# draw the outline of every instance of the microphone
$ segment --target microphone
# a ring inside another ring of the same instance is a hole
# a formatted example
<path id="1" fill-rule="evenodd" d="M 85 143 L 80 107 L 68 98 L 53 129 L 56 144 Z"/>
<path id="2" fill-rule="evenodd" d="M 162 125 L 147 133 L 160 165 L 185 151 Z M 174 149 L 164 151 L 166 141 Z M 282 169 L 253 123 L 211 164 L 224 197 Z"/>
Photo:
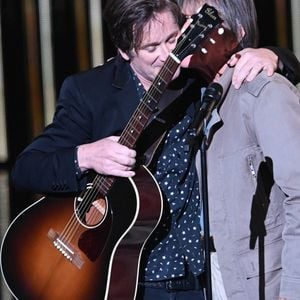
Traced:
<path id="1" fill-rule="evenodd" d="M 200 135 L 203 127 L 205 126 L 211 115 L 212 111 L 216 106 L 221 99 L 223 91 L 223 88 L 219 83 L 213 82 L 206 88 L 202 98 L 202 102 L 198 113 L 193 123 L 196 130 L 196 136 Z"/>

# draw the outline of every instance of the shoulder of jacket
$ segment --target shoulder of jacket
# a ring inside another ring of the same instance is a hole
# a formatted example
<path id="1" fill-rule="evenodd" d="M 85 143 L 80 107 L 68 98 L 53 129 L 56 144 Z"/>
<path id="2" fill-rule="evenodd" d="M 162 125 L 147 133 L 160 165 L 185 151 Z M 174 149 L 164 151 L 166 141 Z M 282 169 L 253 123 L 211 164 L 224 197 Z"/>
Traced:
<path id="1" fill-rule="evenodd" d="M 116 64 L 116 58 L 114 57 L 105 62 L 104 64 L 96 66 L 87 70 L 84 70 L 75 74 L 71 75 L 72 78 L 72 76 L 82 78 L 98 76 L 102 74 L 104 75 L 108 72 L 111 72 Z"/>
<path id="2" fill-rule="evenodd" d="M 268 86 L 273 86 L 277 88 L 281 85 L 284 85 L 289 87 L 292 91 L 297 93 L 297 88 L 287 79 L 283 76 L 275 72 L 272 76 L 268 76 L 264 70 L 257 75 L 255 79 L 250 82 L 245 82 L 242 86 L 243 90 L 244 89 L 250 94 L 255 97 L 258 97 L 263 90 Z"/>
<path id="3" fill-rule="evenodd" d="M 64 85 L 71 85 L 76 84 L 74 85 L 89 87 L 97 82 L 97 86 L 102 86 L 100 87 L 106 86 L 110 83 L 113 84 L 118 77 L 124 78 L 129 76 L 125 74 L 129 73 L 128 72 L 125 64 L 116 57 L 113 57 L 107 61 L 102 65 L 101 65 L 67 76 L 64 81 Z"/>
<path id="4" fill-rule="evenodd" d="M 267 85 L 272 81 L 271 77 L 270 77 L 263 71 L 264 72 L 260 72 L 256 77 L 256 78 L 249 82 L 244 82 L 244 83 L 241 88 L 246 90 L 247 92 L 255 97 L 258 97 L 259 95 L 265 87 Z"/>

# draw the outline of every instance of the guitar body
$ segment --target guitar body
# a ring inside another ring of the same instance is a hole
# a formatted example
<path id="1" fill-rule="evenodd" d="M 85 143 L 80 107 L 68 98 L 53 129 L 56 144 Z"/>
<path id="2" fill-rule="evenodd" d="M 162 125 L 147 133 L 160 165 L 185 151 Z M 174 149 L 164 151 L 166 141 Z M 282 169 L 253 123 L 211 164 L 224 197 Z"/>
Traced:
<path id="1" fill-rule="evenodd" d="M 17 299 L 27 300 L 42 299 L 57 300 L 62 299 L 83 300 L 104 299 L 117 300 L 135 299 L 136 294 L 139 265 L 143 246 L 159 222 L 162 211 L 162 199 L 159 187 L 150 172 L 143 166 L 138 169 L 134 178 L 116 180 L 106 199 L 107 207 L 105 215 L 99 225 L 89 228 L 76 219 L 72 219 L 70 227 L 70 216 L 74 214 L 74 198 L 43 198 L 36 202 L 17 216 L 6 232 L 1 249 L 1 266 L 3 275 L 10 290 Z M 65 231 L 66 223 L 69 229 L 66 236 L 72 237 L 68 243 L 62 243 L 65 247 L 60 247 L 60 234 Z"/>

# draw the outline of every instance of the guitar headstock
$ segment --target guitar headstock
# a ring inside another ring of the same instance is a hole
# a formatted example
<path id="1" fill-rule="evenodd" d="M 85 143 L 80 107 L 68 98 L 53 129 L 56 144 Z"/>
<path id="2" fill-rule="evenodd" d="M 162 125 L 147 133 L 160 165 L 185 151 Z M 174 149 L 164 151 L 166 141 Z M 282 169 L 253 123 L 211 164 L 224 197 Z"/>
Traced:
<path id="1" fill-rule="evenodd" d="M 229 59 L 233 54 L 241 50 L 239 42 L 234 32 L 227 28 L 219 24 L 209 33 L 209 37 L 199 44 L 196 50 L 193 54 L 189 62 L 188 67 L 197 70 L 201 76 L 201 78 L 206 80 L 207 82 L 211 82 L 215 77 L 220 69 Z"/>
<path id="2" fill-rule="evenodd" d="M 189 26 L 182 34 L 179 38 L 176 47 L 172 53 L 181 61 L 189 55 L 194 53 L 201 41 L 205 40 L 210 32 L 219 24 L 222 23 L 222 19 L 219 16 L 217 11 L 214 7 L 204 4 L 200 11 L 196 14 L 192 16 L 193 20 Z"/>

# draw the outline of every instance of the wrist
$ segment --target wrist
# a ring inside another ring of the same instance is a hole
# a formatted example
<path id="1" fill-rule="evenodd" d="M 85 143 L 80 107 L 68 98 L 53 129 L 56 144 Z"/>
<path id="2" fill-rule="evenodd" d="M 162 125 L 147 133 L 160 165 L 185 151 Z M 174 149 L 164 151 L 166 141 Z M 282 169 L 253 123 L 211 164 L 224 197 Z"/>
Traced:
<path id="1" fill-rule="evenodd" d="M 77 146 L 74 151 L 74 162 L 76 175 L 77 177 L 81 177 L 88 169 L 88 168 L 84 166 L 84 161 L 82 153 L 82 148 L 81 146 Z"/>
<path id="2" fill-rule="evenodd" d="M 276 66 L 276 69 L 274 70 L 275 72 L 277 68 L 278 70 L 282 64 L 282 63 L 279 58 L 278 54 L 272 49 L 265 48 L 266 51 L 267 49 L 269 59 L 274 63 L 272 64 Z"/>
<path id="3" fill-rule="evenodd" d="M 280 72 L 283 72 L 284 68 L 284 66 L 283 62 L 279 59 L 278 60 L 278 65 L 277 63 L 278 69 Z"/>

